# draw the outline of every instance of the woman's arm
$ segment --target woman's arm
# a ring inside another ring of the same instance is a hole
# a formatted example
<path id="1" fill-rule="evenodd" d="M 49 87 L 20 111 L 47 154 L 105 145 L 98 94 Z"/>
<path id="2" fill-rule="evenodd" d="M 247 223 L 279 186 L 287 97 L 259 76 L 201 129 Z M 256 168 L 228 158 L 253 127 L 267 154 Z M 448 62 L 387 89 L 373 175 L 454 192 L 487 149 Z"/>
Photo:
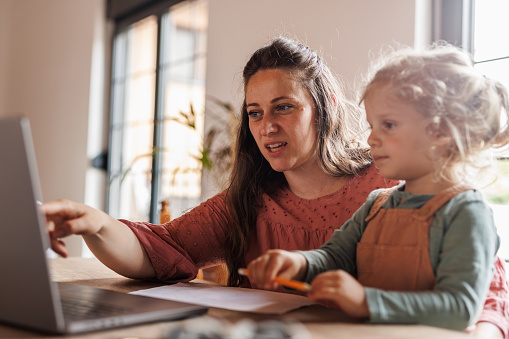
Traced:
<path id="1" fill-rule="evenodd" d="M 133 278 L 155 278 L 155 273 L 147 254 L 135 235 L 130 229 L 120 222 L 101 211 L 88 206 L 67 200 L 59 200 L 43 204 L 41 208 L 46 216 L 52 249 L 65 258 L 68 254 L 65 244 L 61 239 L 73 234 L 82 235 L 87 245 L 97 258 L 114 271 L 122 275 Z"/>
<path id="2" fill-rule="evenodd" d="M 485 321 L 479 321 L 475 326 L 475 327 L 471 333 L 475 336 L 481 338 L 488 338 L 493 339 L 506 338 L 503 334 L 502 330 L 496 325 L 493 323 Z"/>
<path id="3" fill-rule="evenodd" d="M 227 214 L 225 204 L 225 193 L 220 193 L 179 217 L 167 223 L 159 225 L 145 222 L 134 222 L 126 220 L 119 220 L 132 230 L 143 247 L 155 271 L 155 278 L 169 283 L 185 282 L 195 278 L 199 269 L 219 264 L 224 259 L 225 233 L 225 225 Z"/>
<path id="4" fill-rule="evenodd" d="M 120 274 L 133 278 L 154 278 L 167 282 L 188 281 L 195 278 L 199 268 L 216 264 L 222 260 L 224 253 L 225 234 L 223 226 L 226 219 L 226 209 L 224 203 L 224 193 L 221 193 L 181 216 L 163 225 L 157 225 L 144 222 L 134 222 L 126 220 L 117 220 L 100 211 L 85 205 L 65 200 L 61 200 L 44 204 L 42 208 L 47 217 L 52 247 L 59 255 L 67 256 L 67 251 L 61 239 L 71 234 L 82 235 L 92 251 L 104 264 Z"/>
<path id="5" fill-rule="evenodd" d="M 504 262 L 497 256 L 494 267 L 494 274 L 487 297 L 477 324 L 473 330 L 473 334 L 483 337 L 490 338 L 509 338 L 509 290 Z"/>

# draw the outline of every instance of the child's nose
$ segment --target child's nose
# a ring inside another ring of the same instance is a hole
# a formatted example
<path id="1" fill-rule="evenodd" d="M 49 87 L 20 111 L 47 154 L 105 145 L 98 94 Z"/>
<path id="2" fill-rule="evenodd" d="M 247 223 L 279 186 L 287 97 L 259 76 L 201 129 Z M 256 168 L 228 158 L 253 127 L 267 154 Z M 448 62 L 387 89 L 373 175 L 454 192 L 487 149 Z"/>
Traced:
<path id="1" fill-rule="evenodd" d="M 369 146 L 372 147 L 378 143 L 378 137 L 377 139 L 376 135 L 373 130 L 371 130 L 370 134 L 367 140 Z"/>

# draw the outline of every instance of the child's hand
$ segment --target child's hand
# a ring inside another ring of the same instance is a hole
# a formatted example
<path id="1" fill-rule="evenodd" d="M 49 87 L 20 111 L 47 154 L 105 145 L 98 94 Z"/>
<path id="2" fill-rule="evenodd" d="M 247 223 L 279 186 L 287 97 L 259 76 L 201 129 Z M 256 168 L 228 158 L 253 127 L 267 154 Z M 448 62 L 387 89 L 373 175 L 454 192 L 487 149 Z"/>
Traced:
<path id="1" fill-rule="evenodd" d="M 299 253 L 280 250 L 269 250 L 266 253 L 250 262 L 247 267 L 249 279 L 252 287 L 255 288 L 271 290 L 277 290 L 280 286 L 273 281 L 276 276 L 289 279 L 302 280 L 305 276 L 307 268 L 307 262 L 304 256 Z"/>
<path id="2" fill-rule="evenodd" d="M 330 306 L 342 309 L 346 313 L 351 316 L 357 318 L 369 318 L 369 314 L 364 287 L 353 277 L 343 270 L 336 270 L 322 273 L 315 277 L 311 284 L 312 290 L 309 294 L 309 298 L 314 301 Z"/>

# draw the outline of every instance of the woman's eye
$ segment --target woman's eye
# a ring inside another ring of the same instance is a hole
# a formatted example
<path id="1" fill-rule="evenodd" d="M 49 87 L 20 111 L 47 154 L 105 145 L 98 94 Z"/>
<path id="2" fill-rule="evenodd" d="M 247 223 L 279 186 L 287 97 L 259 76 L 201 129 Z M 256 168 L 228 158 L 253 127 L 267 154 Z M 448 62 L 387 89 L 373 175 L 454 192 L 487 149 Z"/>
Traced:
<path id="1" fill-rule="evenodd" d="M 281 105 L 277 105 L 276 109 L 279 111 L 285 111 L 293 107 L 292 105 L 282 104 Z"/>
<path id="2" fill-rule="evenodd" d="M 249 119 L 253 120 L 257 120 L 261 118 L 262 114 L 260 112 L 256 111 L 251 111 L 247 113 L 249 118 Z"/>

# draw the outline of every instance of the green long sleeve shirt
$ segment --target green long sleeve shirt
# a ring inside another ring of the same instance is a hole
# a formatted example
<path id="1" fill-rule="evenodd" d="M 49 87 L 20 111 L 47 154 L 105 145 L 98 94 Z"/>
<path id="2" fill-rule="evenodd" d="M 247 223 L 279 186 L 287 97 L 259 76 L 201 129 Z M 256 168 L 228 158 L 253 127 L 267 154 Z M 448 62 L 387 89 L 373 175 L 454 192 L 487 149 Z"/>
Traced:
<path id="1" fill-rule="evenodd" d="M 438 210 L 429 228 L 429 249 L 430 261 L 436 277 L 435 289 L 428 291 L 408 292 L 388 291 L 375 288 L 365 287 L 366 296 L 370 314 L 369 321 L 373 323 L 417 323 L 459 330 L 463 330 L 476 319 L 484 302 L 493 273 L 493 265 L 499 245 L 499 241 L 491 210 L 479 192 L 470 190 L 456 196 Z M 340 229 L 335 231 L 330 240 L 318 249 L 300 252 L 306 257 L 308 264 L 306 281 L 310 282 L 317 274 L 330 270 L 342 269 L 356 277 L 356 248 L 367 226 L 365 220 L 380 190 L 371 193 L 362 207 Z M 389 197 L 382 208 L 389 209 L 396 208 L 419 209 L 435 195 L 424 195 L 412 194 L 402 191 L 402 184 Z"/>

